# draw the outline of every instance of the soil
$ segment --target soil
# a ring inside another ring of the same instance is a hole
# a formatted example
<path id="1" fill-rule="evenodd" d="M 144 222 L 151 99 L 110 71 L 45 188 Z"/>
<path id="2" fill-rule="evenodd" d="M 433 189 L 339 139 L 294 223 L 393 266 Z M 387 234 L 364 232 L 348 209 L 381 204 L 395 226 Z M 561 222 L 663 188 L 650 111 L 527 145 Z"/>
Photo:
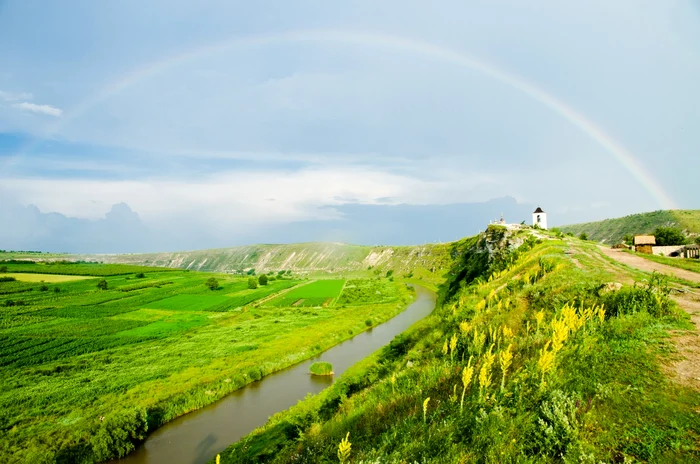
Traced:
<path id="1" fill-rule="evenodd" d="M 670 296 L 678 305 L 689 314 L 696 330 L 688 331 L 672 331 L 672 337 L 675 345 L 681 357 L 671 367 L 671 372 L 679 383 L 689 386 L 700 391 L 700 292 L 695 289 L 676 285 L 675 292 Z M 700 283 L 700 274 L 690 271 L 676 268 L 647 260 L 621 251 L 600 247 L 601 252 L 607 256 L 631 267 L 647 272 L 654 271 L 673 276 L 689 281 Z"/>

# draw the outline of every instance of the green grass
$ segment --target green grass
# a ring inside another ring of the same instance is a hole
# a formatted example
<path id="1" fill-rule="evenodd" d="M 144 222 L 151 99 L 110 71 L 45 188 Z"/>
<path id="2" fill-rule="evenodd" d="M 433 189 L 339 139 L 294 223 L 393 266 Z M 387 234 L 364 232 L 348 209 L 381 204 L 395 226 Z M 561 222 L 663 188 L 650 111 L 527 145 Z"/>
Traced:
<path id="1" fill-rule="evenodd" d="M 150 303 L 144 306 L 144 308 L 169 310 L 196 311 L 206 310 L 212 307 L 216 307 L 228 301 L 230 297 L 223 295 L 198 295 L 180 294 Z"/>
<path id="2" fill-rule="evenodd" d="M 354 279 L 347 281 L 339 298 L 336 303 L 337 305 L 359 303 L 377 303 L 390 302 L 395 300 L 397 296 L 393 282 L 388 279 Z"/>
<path id="3" fill-rule="evenodd" d="M 18 273 L 0 273 L 0 277 L 14 277 L 17 281 L 26 282 L 37 282 L 56 283 L 73 281 L 78 280 L 92 279 L 94 277 L 88 276 L 64 275 L 48 274 Z"/>
<path id="4" fill-rule="evenodd" d="M 343 288 L 345 280 L 318 280 L 294 289 L 279 297 L 270 301 L 268 305 L 279 307 L 287 307 L 291 306 L 302 307 L 332 306 L 333 302 L 338 296 Z"/>
<path id="5" fill-rule="evenodd" d="M 664 283 L 656 281 L 610 294 L 598 291 L 604 283 L 617 280 L 617 271 L 587 252 L 589 245 L 576 241 L 552 241 L 543 242 L 511 262 L 506 255 L 483 267 L 480 274 L 467 269 L 458 275 L 493 276 L 492 270 L 506 269 L 489 282 L 465 278 L 459 286 L 443 287 L 443 305 L 385 348 L 344 373 L 330 388 L 271 418 L 270 422 L 221 453 L 223 463 L 266 462 L 337 462 L 338 443 L 350 432 L 351 462 L 460 462 L 464 463 L 515 462 L 531 463 L 588 462 L 700 462 L 700 397 L 696 391 L 673 382 L 663 369 L 674 353 L 668 330 L 689 330 L 688 317 L 667 299 Z M 562 319 L 568 302 L 578 309 L 604 304 L 607 312 L 603 321 L 596 315 L 568 334 L 551 370 L 542 375 L 538 363 L 542 349 L 551 351 L 552 319 Z M 485 378 L 492 377 L 489 386 L 481 385 L 481 370 L 487 364 L 488 352 L 497 355 Z M 514 358 L 505 373 L 500 361 L 509 346 Z M 464 388 L 462 373 L 468 365 L 476 368 L 469 384 Z M 541 310 L 544 318 L 539 328 L 536 316 Z M 456 340 L 452 353 L 448 347 L 454 336 Z M 566 252 L 572 250 L 581 267 Z M 477 245 L 470 255 L 479 254 Z"/>
<path id="6" fill-rule="evenodd" d="M 83 276 L 111 276 L 133 274 L 158 271 L 163 272 L 169 271 L 169 269 L 158 268 L 136 265 L 123 265 L 92 263 L 79 263 L 64 261 L 40 262 L 23 262 L 7 260 L 5 261 L 0 261 L 0 266 L 6 266 L 9 273 L 25 273 L 48 274 L 70 275 Z"/>
<path id="7" fill-rule="evenodd" d="M 322 376 L 333 375 L 333 367 L 331 363 L 325 362 L 316 362 L 311 365 L 309 369 L 311 374 L 316 375 Z"/>
<path id="8" fill-rule="evenodd" d="M 367 329 L 364 321 L 370 318 L 379 323 L 393 316 L 403 309 L 411 297 L 403 284 L 395 283 L 397 299 L 389 303 L 356 304 L 341 308 L 304 308 L 254 307 L 249 304 L 300 283 L 294 280 L 276 280 L 253 291 L 247 290 L 247 278 L 216 274 L 220 289 L 212 291 L 204 284 L 212 274 L 175 270 L 146 269 L 144 278 L 135 278 L 133 266 L 83 264 L 55 265 L 57 271 L 70 271 L 71 275 L 114 274 L 105 276 L 109 289 L 99 290 L 94 279 L 59 282 L 0 282 L 0 462 L 6 463 L 43 462 L 90 462 L 109 458 L 133 447 L 132 437 L 142 436 L 146 424 L 150 431 L 173 418 L 206 405 L 263 376 L 316 355 L 334 345 Z M 312 293 L 338 295 L 343 281 L 327 281 L 311 286 Z M 14 271 L 19 267 L 53 268 L 47 265 L 7 264 Z"/>

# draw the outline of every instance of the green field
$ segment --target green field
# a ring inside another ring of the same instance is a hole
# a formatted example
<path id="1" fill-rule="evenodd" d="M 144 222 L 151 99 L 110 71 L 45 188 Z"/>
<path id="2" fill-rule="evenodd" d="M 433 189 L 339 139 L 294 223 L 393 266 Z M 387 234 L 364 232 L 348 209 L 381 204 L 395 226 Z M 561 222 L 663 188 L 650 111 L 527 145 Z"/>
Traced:
<path id="1" fill-rule="evenodd" d="M 390 283 L 396 297 L 390 304 L 350 304 L 342 308 L 289 309 L 272 305 L 255 308 L 255 302 L 299 284 L 296 280 L 278 279 L 254 290 L 248 289 L 248 277 L 115 265 L 6 263 L 9 277 L 30 274 L 46 282 L 17 280 L 0 283 L 0 463 L 46 462 L 90 462 L 120 455 L 133 447 L 131 436 L 138 436 L 147 425 L 149 431 L 183 413 L 204 406 L 265 375 L 315 355 L 341 341 L 367 329 L 365 321 L 370 318 L 381 323 L 403 309 L 411 297 L 403 284 Z M 307 288 L 297 298 L 337 298 L 344 280 L 311 282 L 292 292 Z M 219 288 L 211 291 L 204 283 L 213 276 L 218 280 Z M 96 288 L 103 276 L 107 284 L 106 291 Z M 72 279 L 67 281 L 49 281 L 51 277 Z"/>
<path id="2" fill-rule="evenodd" d="M 110 276 L 134 274 L 141 272 L 152 272 L 157 269 L 162 272 L 171 270 L 164 268 L 156 268 L 138 265 L 123 265 L 92 263 L 77 263 L 66 261 L 35 262 L 18 260 L 0 260 L 0 267 L 7 266 L 12 272 L 25 273 L 52 274 L 71 275 L 94 276 Z"/>
<path id="3" fill-rule="evenodd" d="M 281 307 L 290 307 L 288 306 L 304 307 L 332 306 L 334 301 L 339 295 L 343 288 L 345 280 L 320 280 L 301 286 L 286 293 L 278 298 L 271 300 L 268 304 L 272 306 Z"/>
<path id="4" fill-rule="evenodd" d="M 53 283 L 68 282 L 78 280 L 92 279 L 95 278 L 91 276 L 79 275 L 42 274 L 26 273 L 14 273 L 10 274 L 4 273 L 0 273 L 0 278 L 5 277 L 14 277 L 17 281 L 28 282 L 40 282 Z"/>

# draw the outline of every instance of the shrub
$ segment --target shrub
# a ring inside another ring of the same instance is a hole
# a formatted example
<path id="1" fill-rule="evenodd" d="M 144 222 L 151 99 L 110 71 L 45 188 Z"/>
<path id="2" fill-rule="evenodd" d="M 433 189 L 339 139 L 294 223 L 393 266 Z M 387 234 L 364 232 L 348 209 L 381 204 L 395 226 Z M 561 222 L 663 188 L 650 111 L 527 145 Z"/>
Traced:
<path id="1" fill-rule="evenodd" d="M 366 326 L 371 327 L 373 323 L 374 322 L 370 319 L 367 319 L 365 322 Z"/>
<path id="2" fill-rule="evenodd" d="M 258 281 L 255 277 L 251 276 L 248 280 L 248 288 L 251 289 L 256 289 L 258 286 Z"/>
<path id="3" fill-rule="evenodd" d="M 105 417 L 97 433 L 91 438 L 90 442 L 97 461 L 101 461 L 116 457 L 121 458 L 133 450 L 138 442 L 145 439 L 148 428 L 146 411 L 139 409 L 137 410 L 116 412 Z"/>
<path id="4" fill-rule="evenodd" d="M 54 287 L 54 292 L 56 293 L 60 293 L 61 291 L 59 287 Z"/>
<path id="5" fill-rule="evenodd" d="M 4 277 L 0 277 L 0 283 L 5 282 L 12 282 L 16 281 L 16 278 L 8 276 L 2 276 Z"/>
<path id="6" fill-rule="evenodd" d="M 217 279 L 213 277 L 212 277 L 207 280 L 205 284 L 209 289 L 213 291 L 218 289 L 219 287 L 219 283 Z"/>
<path id="7" fill-rule="evenodd" d="M 106 280 L 105 279 L 101 279 L 97 284 L 97 288 L 101 290 L 107 290 L 108 286 L 108 284 Z"/>
<path id="8" fill-rule="evenodd" d="M 49 287 L 45 284 L 42 284 L 40 287 L 40 291 L 48 291 Z"/>
<path id="9" fill-rule="evenodd" d="M 312 375 L 332 375 L 333 373 L 332 368 L 333 370 L 332 364 L 327 362 L 316 362 L 311 365 L 309 369 Z"/>
<path id="10" fill-rule="evenodd" d="M 8 267 L 6 265 L 2 265 L 1 267 L 0 265 L 0 273 L 6 273 L 8 271 Z"/>
<path id="11" fill-rule="evenodd" d="M 259 285 L 264 286 L 268 284 L 268 279 L 267 275 L 263 274 L 259 276 L 258 281 Z"/>
<path id="12" fill-rule="evenodd" d="M 581 232 L 578 238 L 585 241 L 588 240 L 588 236 L 585 232 Z"/>
<path id="13" fill-rule="evenodd" d="M 135 277 L 140 279 L 141 278 L 145 278 L 145 274 L 142 272 L 135 274 Z"/>
<path id="14" fill-rule="evenodd" d="M 558 456 L 564 456 L 568 449 L 578 439 L 578 423 L 576 417 L 576 401 L 560 390 L 554 390 L 540 405 L 533 438 L 534 452 L 541 455 Z"/>
<path id="15" fill-rule="evenodd" d="M 633 314 L 634 313 L 645 311 L 655 317 L 661 317 L 672 313 L 673 303 L 668 297 L 670 290 L 662 276 L 654 272 L 648 282 L 644 285 L 635 284 L 634 288 L 624 288 L 618 291 L 607 294 L 602 298 L 605 305 L 606 312 L 611 315 Z"/>

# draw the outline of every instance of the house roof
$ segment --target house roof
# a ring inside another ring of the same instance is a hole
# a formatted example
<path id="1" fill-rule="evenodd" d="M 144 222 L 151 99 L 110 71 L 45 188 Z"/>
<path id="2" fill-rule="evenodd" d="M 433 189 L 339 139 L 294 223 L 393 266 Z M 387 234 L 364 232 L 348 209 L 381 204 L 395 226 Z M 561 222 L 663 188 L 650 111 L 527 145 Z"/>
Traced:
<path id="1" fill-rule="evenodd" d="M 656 243 L 655 236 L 653 235 L 635 235 L 634 240 L 634 244 L 637 245 L 655 245 Z"/>
<path id="2" fill-rule="evenodd" d="M 545 212 L 541 209 L 542 208 L 538 206 L 536 210 L 535 210 L 533 214 L 538 213 L 543 213 Z"/>

